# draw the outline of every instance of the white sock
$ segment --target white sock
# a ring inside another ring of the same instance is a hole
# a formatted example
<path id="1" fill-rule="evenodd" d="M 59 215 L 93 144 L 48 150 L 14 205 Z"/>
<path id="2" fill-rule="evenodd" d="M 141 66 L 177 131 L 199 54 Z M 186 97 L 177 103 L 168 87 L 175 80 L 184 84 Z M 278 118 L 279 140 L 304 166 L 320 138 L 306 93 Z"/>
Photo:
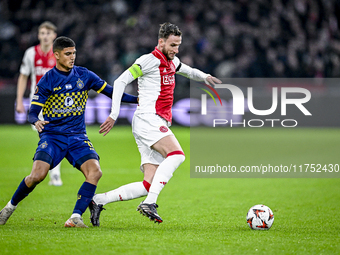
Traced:
<path id="1" fill-rule="evenodd" d="M 59 164 L 49 171 L 51 180 L 53 176 L 58 176 L 59 179 L 60 177 L 60 167 L 61 163 L 59 163 Z"/>
<path id="2" fill-rule="evenodd" d="M 93 198 L 93 199 L 97 204 L 101 204 L 105 205 L 105 204 L 118 201 L 122 201 L 129 200 L 143 196 L 146 196 L 148 193 L 143 184 L 143 182 L 135 182 L 133 183 L 127 184 L 120 187 L 114 190 L 104 193 L 100 194 L 96 194 Z"/>
<path id="3" fill-rule="evenodd" d="M 174 172 L 185 159 L 185 156 L 181 154 L 176 154 L 169 156 L 161 163 L 157 169 L 150 188 L 149 193 L 147 197 L 144 201 L 144 203 L 151 204 L 156 202 L 159 194 L 165 185 L 171 178 Z"/>
<path id="4" fill-rule="evenodd" d="M 81 215 L 77 213 L 73 213 L 71 216 L 71 218 L 81 217 Z"/>
<path id="5" fill-rule="evenodd" d="M 9 201 L 6 206 L 11 209 L 15 209 L 18 207 L 13 205 L 12 206 L 11 202 L 12 201 Z"/>

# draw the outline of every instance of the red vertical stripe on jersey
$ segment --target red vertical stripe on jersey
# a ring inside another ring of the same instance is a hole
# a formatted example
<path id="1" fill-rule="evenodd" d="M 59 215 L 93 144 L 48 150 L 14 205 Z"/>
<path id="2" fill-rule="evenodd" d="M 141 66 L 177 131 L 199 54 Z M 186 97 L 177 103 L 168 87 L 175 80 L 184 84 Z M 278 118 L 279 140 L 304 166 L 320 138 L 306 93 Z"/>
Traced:
<path id="1" fill-rule="evenodd" d="M 157 114 L 165 119 L 170 122 L 172 121 L 172 114 L 171 110 L 173 103 L 173 96 L 175 85 L 175 77 L 176 69 L 174 64 L 172 60 L 168 60 L 162 52 L 156 48 L 152 53 L 154 56 L 160 60 L 159 71 L 161 79 L 161 89 L 160 93 L 156 102 L 156 114 Z"/>
<path id="2" fill-rule="evenodd" d="M 50 51 L 46 53 L 42 51 L 40 45 L 36 45 L 38 46 L 35 46 L 35 56 L 34 63 L 35 69 L 36 83 L 40 82 L 39 81 L 46 72 L 53 68 L 56 64 L 56 60 L 54 56 L 52 48 L 51 49 Z"/>

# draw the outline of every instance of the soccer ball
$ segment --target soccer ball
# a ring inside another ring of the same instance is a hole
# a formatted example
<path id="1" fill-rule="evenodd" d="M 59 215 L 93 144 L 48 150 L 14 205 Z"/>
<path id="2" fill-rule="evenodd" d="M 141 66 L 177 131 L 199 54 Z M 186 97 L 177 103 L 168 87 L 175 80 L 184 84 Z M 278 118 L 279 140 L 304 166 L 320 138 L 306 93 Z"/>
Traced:
<path id="1" fill-rule="evenodd" d="M 274 216 L 272 210 L 268 207 L 264 205 L 255 205 L 249 209 L 246 219 L 247 219 L 247 223 L 251 229 L 256 230 L 269 230 L 271 227 L 274 221 Z"/>

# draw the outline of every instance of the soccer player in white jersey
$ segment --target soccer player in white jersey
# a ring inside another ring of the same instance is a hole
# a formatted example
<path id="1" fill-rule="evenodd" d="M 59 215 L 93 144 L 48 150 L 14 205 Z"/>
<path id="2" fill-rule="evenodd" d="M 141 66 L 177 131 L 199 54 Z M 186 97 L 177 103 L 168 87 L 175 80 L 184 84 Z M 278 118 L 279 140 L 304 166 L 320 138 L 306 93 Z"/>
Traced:
<path id="1" fill-rule="evenodd" d="M 158 44 L 152 52 L 138 58 L 132 66 L 124 72 L 120 76 L 114 83 L 111 114 L 102 125 L 99 132 L 105 135 L 110 131 L 118 117 L 122 95 L 127 84 L 138 78 L 138 90 L 139 104 L 132 120 L 132 129 L 141 157 L 141 170 L 144 174 L 144 182 L 136 182 L 125 185 L 106 193 L 95 195 L 89 206 L 91 213 L 91 221 L 94 226 L 99 226 L 99 217 L 104 205 L 111 202 L 129 200 L 143 196 L 147 196 L 144 201 L 139 204 L 137 210 L 155 222 L 162 223 L 162 219 L 157 212 L 157 199 L 164 185 L 168 183 L 174 172 L 185 159 L 184 153 L 177 139 L 169 128 L 172 118 L 173 93 L 175 85 L 175 72 L 188 78 L 210 84 L 221 83 L 218 79 L 197 69 L 192 68 L 182 62 L 175 56 L 179 51 L 182 38 L 182 33 L 176 25 L 169 23 L 163 23 L 159 29 Z"/>
<path id="2" fill-rule="evenodd" d="M 38 36 L 39 44 L 31 47 L 26 50 L 20 68 L 20 73 L 17 84 L 16 112 L 21 113 L 26 113 L 25 108 L 23 104 L 23 99 L 27 84 L 29 76 L 31 81 L 30 94 L 30 101 L 31 101 L 36 89 L 36 85 L 46 72 L 53 68 L 56 64 L 56 60 L 54 56 L 52 48 L 54 39 L 56 38 L 57 33 L 57 28 L 52 22 L 46 21 L 39 26 L 38 31 Z M 62 186 L 62 181 L 60 175 L 60 164 L 59 164 L 50 171 L 50 179 L 49 184 L 56 186 Z M 40 112 L 39 118 L 42 120 L 42 115 Z M 32 124 L 32 129 L 36 130 L 34 126 Z"/>

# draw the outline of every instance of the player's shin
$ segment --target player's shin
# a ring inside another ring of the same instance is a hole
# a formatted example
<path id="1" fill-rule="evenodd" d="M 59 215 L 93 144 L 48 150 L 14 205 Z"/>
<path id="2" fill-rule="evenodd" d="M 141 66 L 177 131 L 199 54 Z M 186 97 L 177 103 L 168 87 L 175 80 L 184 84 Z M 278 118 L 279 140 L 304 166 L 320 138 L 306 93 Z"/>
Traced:
<path id="1" fill-rule="evenodd" d="M 75 217 L 79 217 L 83 214 L 90 203 L 94 195 L 96 189 L 96 185 L 86 182 L 84 182 L 78 192 L 78 196 L 76 204 L 72 215 L 71 218 Z"/>
<path id="2" fill-rule="evenodd" d="M 151 185 L 148 196 L 147 197 L 144 202 L 144 203 L 149 204 L 156 203 L 159 194 L 163 188 L 166 183 L 170 180 L 174 172 L 180 165 L 185 159 L 184 153 L 181 151 L 174 151 L 176 152 L 169 153 L 167 157 L 159 166 L 156 172 Z"/>
<path id="3" fill-rule="evenodd" d="M 112 202 L 129 200 L 145 196 L 148 194 L 147 187 L 145 184 L 146 181 L 142 182 L 136 182 L 124 185 L 114 190 L 104 193 L 100 194 L 96 194 L 93 199 L 94 200 L 96 204 L 100 204 L 104 205 Z"/>
<path id="4" fill-rule="evenodd" d="M 26 176 L 19 185 L 13 196 L 11 200 L 11 204 L 14 206 L 15 206 L 33 191 L 35 187 L 35 184 L 34 186 L 30 188 L 26 185 L 25 180 Z"/>

